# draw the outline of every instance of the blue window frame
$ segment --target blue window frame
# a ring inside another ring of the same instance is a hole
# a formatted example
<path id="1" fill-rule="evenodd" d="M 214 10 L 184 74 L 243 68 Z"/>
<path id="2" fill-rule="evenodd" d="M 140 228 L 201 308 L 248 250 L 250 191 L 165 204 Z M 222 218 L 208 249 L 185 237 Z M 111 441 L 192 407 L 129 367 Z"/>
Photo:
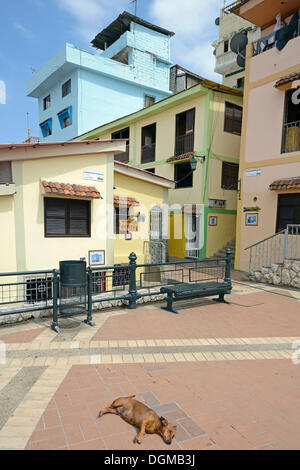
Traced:
<path id="1" fill-rule="evenodd" d="M 40 126 L 42 133 L 42 134 L 44 138 L 49 136 L 52 135 L 52 118 L 51 118 L 47 120 L 41 123 L 40 122 Z"/>
<path id="2" fill-rule="evenodd" d="M 67 108 L 58 113 L 58 118 L 60 123 L 61 129 L 63 129 L 71 125 L 72 125 L 72 106 L 71 106 Z"/>

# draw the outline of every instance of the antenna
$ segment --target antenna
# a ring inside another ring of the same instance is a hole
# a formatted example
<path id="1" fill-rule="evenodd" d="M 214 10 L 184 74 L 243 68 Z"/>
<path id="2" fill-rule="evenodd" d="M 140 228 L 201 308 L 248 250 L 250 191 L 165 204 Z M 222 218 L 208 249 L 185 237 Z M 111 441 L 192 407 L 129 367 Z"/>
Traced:
<path id="1" fill-rule="evenodd" d="M 247 34 L 240 33 L 236 33 L 231 40 L 230 45 L 231 50 L 235 53 L 237 54 L 237 63 L 240 67 L 244 67 L 245 66 L 246 56 L 246 47 L 248 43 L 248 41 Z"/>
<path id="2" fill-rule="evenodd" d="M 29 112 L 25 113 L 27 114 L 27 127 L 26 131 L 28 139 L 29 139 L 32 131 L 29 127 Z"/>
<path id="3" fill-rule="evenodd" d="M 134 16 L 137 16 L 137 6 L 138 0 L 133 0 L 130 2 L 130 6 L 131 4 L 134 5 Z"/>

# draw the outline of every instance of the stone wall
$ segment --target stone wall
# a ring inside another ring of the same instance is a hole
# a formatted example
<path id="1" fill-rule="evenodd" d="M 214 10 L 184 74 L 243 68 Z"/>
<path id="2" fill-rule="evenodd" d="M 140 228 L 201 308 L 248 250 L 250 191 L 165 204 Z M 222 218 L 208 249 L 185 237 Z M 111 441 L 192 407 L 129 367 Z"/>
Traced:
<path id="1" fill-rule="evenodd" d="M 264 267 L 259 271 L 251 271 L 249 274 L 249 278 L 254 281 L 263 282 L 276 285 L 283 285 L 293 287 L 300 288 L 300 260 L 284 260 L 284 264 L 272 264 L 269 268 Z"/>

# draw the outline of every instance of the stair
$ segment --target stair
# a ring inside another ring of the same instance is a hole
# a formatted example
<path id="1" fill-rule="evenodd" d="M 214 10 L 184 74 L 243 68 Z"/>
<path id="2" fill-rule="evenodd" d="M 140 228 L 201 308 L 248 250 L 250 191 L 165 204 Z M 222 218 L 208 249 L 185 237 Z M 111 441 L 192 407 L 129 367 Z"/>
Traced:
<path id="1" fill-rule="evenodd" d="M 226 249 L 230 248 L 231 250 L 231 256 L 232 260 L 231 262 L 231 266 L 234 267 L 235 253 L 235 245 L 236 241 L 235 238 L 234 238 L 224 246 L 210 258 L 225 258 L 226 256 Z"/>

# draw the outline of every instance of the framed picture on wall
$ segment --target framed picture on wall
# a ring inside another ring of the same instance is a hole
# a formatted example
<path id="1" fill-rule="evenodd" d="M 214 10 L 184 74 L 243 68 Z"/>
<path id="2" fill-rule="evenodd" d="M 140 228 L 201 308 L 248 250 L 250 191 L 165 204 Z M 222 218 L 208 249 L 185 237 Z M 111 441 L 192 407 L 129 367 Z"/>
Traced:
<path id="1" fill-rule="evenodd" d="M 218 222 L 218 217 L 216 216 L 210 216 L 209 219 L 209 226 L 217 226 Z"/>
<path id="2" fill-rule="evenodd" d="M 246 218 L 245 222 L 246 226 L 257 226 L 258 224 L 258 213 L 246 213 Z"/>
<path id="3" fill-rule="evenodd" d="M 104 265 L 105 263 L 105 250 L 93 250 L 89 251 L 89 265 L 91 266 L 95 266 Z"/>

